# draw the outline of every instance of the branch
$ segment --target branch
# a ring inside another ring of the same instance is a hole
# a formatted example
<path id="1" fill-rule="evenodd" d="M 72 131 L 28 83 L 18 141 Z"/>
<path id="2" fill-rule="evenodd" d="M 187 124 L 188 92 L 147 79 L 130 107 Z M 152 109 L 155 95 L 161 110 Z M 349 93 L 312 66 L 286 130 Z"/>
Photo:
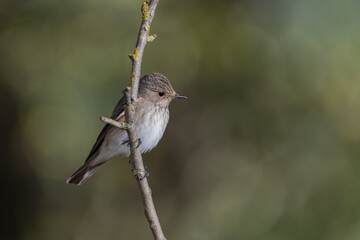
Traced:
<path id="1" fill-rule="evenodd" d="M 142 59 L 145 47 L 148 41 L 150 42 L 155 39 L 156 35 L 150 35 L 150 26 L 154 17 L 155 11 L 158 1 L 159 0 L 151 0 L 148 2 L 144 2 L 142 6 L 142 22 L 139 31 L 136 46 L 134 52 L 128 56 L 132 61 L 132 69 L 129 87 L 124 91 L 127 101 L 127 107 L 125 111 L 125 116 L 127 127 L 127 134 L 128 132 L 131 155 L 130 157 L 134 175 L 136 177 L 141 194 L 146 217 L 150 226 L 152 232 L 156 240 L 166 240 L 161 227 L 155 208 L 152 197 L 152 193 L 147 180 L 147 173 L 144 166 L 141 154 L 138 148 L 138 138 L 136 130 L 135 115 L 140 77 L 141 75 L 141 67 Z"/>
<path id="2" fill-rule="evenodd" d="M 128 125 L 124 122 L 119 122 L 114 120 L 110 118 L 104 117 L 103 116 L 99 118 L 101 119 L 99 120 L 103 121 L 103 122 L 111 125 L 121 129 L 126 130 L 128 129 Z"/>

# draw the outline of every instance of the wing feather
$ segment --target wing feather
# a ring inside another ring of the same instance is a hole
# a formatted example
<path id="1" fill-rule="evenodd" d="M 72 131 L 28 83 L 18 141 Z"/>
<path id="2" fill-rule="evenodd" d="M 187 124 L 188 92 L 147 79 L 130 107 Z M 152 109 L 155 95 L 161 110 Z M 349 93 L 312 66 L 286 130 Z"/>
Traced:
<path id="1" fill-rule="evenodd" d="M 106 124 L 103 128 L 98 137 L 87 158 L 86 159 L 85 163 L 89 161 L 97 153 L 101 146 L 104 141 L 105 137 L 110 130 L 113 126 Z M 118 121 L 124 114 L 124 107 L 126 103 L 126 99 L 124 95 L 119 101 L 113 111 L 112 116 L 111 114 L 111 119 Z"/>

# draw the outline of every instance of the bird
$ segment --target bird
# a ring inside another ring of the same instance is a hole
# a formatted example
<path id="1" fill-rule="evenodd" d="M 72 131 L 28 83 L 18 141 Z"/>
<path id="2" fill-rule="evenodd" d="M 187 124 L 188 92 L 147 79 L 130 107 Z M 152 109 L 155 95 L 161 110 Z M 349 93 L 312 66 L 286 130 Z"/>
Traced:
<path id="1" fill-rule="evenodd" d="M 136 132 L 139 138 L 138 148 L 141 154 L 151 151 L 159 142 L 163 135 L 169 120 L 169 104 L 174 99 L 186 99 L 187 97 L 180 94 L 176 93 L 170 82 L 166 76 L 160 73 L 155 72 L 143 76 L 139 81 L 137 105 L 135 113 Z M 91 177 L 104 163 L 113 158 L 121 155 L 126 157 L 130 156 L 129 138 L 126 130 L 115 127 L 107 123 L 103 128 L 84 163 L 78 170 L 67 179 L 67 184 L 72 184 L 81 185 Z M 125 121 L 126 96 L 124 95 L 119 101 L 113 111 L 111 119 L 121 122 Z"/>

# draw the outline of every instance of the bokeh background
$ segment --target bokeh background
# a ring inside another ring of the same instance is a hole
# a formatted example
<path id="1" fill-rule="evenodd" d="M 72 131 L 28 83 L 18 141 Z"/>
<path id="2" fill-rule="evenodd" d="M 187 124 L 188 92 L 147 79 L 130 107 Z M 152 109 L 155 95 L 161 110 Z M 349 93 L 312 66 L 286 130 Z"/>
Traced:
<path id="1" fill-rule="evenodd" d="M 158 71 L 168 76 L 177 91 L 189 97 L 188 101 L 176 101 L 171 104 L 171 119 L 164 136 L 157 148 L 144 156 L 156 206 L 167 238 L 202 240 L 222 239 L 231 240 L 320 240 L 360 240 L 360 68 L 360 2 L 356 0 L 333 0 L 275 1 L 257 0 L 227 1 L 193 0 L 189 1 L 160 1 L 151 31 L 159 37 L 145 49 L 142 73 Z M 125 157 L 111 160 L 83 186 L 66 185 L 65 181 L 84 161 L 103 125 L 97 117 L 110 115 L 130 77 L 130 61 L 127 55 L 133 51 L 140 21 L 141 1 L 125 0 L 0 0 L 0 122 L 1 138 L 0 143 L 1 223 L 0 239 L 38 240 L 147 239 L 153 238 L 144 216 L 136 182 L 130 173 L 131 167 Z"/>

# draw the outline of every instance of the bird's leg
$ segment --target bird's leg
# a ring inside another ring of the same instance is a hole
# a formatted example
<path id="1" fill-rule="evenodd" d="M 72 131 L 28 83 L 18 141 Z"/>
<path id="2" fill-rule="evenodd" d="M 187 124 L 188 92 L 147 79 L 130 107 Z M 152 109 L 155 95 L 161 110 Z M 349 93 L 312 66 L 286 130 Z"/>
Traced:
<path id="1" fill-rule="evenodd" d="M 137 149 L 142 143 L 141 138 L 138 138 L 137 141 L 137 146 L 134 148 Z M 123 141 L 122 144 L 127 144 L 128 147 L 130 147 L 130 143 L 129 140 L 125 140 L 127 141 Z"/>
<path id="2" fill-rule="evenodd" d="M 137 140 L 138 142 L 136 147 L 134 148 L 137 149 L 142 143 L 141 138 L 138 138 Z"/>

